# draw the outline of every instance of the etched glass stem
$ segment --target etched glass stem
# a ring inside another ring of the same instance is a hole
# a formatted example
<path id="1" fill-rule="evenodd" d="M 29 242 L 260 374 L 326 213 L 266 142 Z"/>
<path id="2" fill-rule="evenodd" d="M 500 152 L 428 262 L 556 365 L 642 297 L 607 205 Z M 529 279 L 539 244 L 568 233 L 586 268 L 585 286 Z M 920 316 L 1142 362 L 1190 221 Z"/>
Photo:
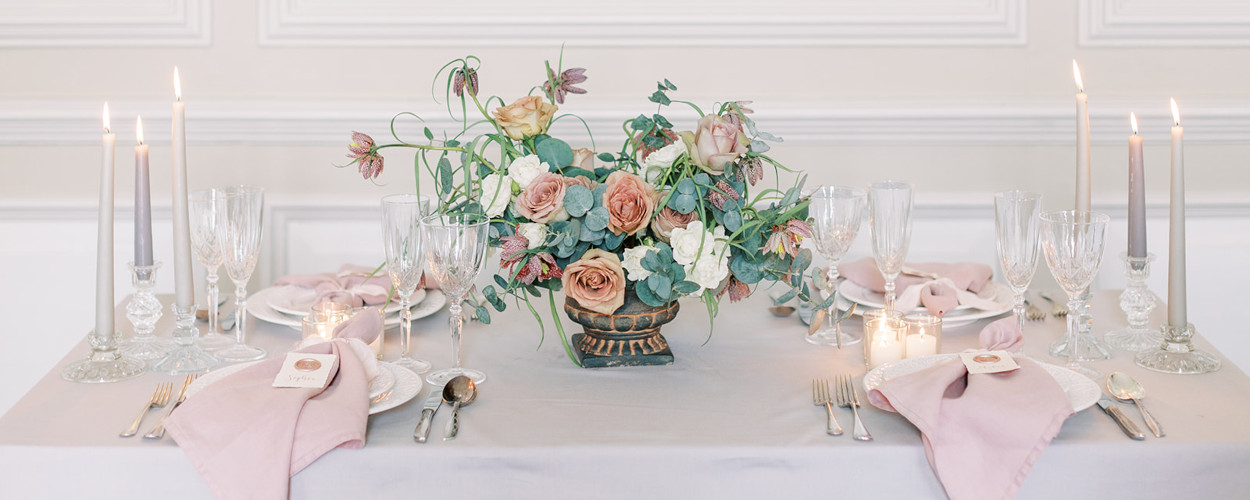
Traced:
<path id="1" fill-rule="evenodd" d="M 235 337 L 236 345 L 242 346 L 245 345 L 246 331 L 246 312 L 247 298 L 246 281 L 234 281 L 236 289 L 235 297 L 236 313 L 236 328 Z"/>
<path id="2" fill-rule="evenodd" d="M 399 299 L 401 310 L 401 323 L 400 321 L 401 333 L 400 339 L 401 345 L 401 361 L 407 361 L 411 359 L 410 354 L 410 343 L 412 315 L 409 309 L 410 303 L 410 296 L 406 295 L 400 295 Z"/>
<path id="3" fill-rule="evenodd" d="M 1014 294 L 1013 313 L 1017 320 L 1017 325 L 1023 333 L 1024 323 L 1024 318 L 1025 310 L 1024 297 L 1023 293 L 1018 292 Z"/>
<path id="4" fill-rule="evenodd" d="M 887 278 L 884 283 L 885 295 L 884 309 L 888 311 L 894 311 L 895 309 L 896 296 L 895 289 L 895 280 L 892 278 Z"/>
<path id="5" fill-rule="evenodd" d="M 220 333 L 219 328 L 218 306 L 220 298 L 219 295 L 218 276 L 217 267 L 207 268 L 206 280 L 209 304 L 208 305 L 208 326 L 207 333 L 212 334 Z"/>
<path id="6" fill-rule="evenodd" d="M 461 334 L 463 326 L 462 308 L 460 304 L 464 297 L 456 297 L 450 303 L 449 308 L 450 318 L 449 318 L 452 342 L 453 358 L 453 368 L 462 368 L 461 355 Z"/>

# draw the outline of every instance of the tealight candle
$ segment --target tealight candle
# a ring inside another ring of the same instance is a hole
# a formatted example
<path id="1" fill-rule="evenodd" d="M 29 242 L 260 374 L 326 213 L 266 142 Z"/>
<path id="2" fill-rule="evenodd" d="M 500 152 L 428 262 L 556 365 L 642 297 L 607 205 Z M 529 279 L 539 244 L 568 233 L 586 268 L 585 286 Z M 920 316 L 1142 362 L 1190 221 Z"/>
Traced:
<path id="1" fill-rule="evenodd" d="M 865 338 L 864 343 L 866 367 L 870 370 L 889 362 L 905 359 L 906 355 L 906 346 L 902 337 L 906 327 L 901 320 L 893 316 L 886 316 L 868 320 L 865 325 Z"/>
<path id="2" fill-rule="evenodd" d="M 940 351 L 941 327 L 941 318 L 926 312 L 915 312 L 907 315 L 904 320 L 907 327 L 907 334 L 905 339 L 906 349 L 906 357 L 911 358 L 935 355 Z"/>

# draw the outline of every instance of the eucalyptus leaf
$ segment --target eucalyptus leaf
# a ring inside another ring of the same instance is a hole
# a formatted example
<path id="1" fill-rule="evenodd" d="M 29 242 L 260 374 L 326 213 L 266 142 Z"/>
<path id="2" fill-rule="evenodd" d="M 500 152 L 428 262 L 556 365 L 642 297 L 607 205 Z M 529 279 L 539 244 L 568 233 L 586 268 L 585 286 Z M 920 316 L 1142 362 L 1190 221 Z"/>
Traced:
<path id="1" fill-rule="evenodd" d="M 594 206 L 594 202 L 591 191 L 583 185 L 572 185 L 566 190 L 563 202 L 565 208 L 571 217 L 581 217 Z"/>
<path id="2" fill-rule="evenodd" d="M 636 285 L 634 289 L 635 293 L 638 297 L 641 300 L 648 305 L 654 307 L 664 306 L 665 302 L 656 297 L 649 287 L 645 286 L 638 286 Z"/>
<path id="3" fill-rule="evenodd" d="M 673 288 L 676 292 L 683 295 L 687 295 L 696 292 L 700 287 L 699 285 L 693 282 L 683 280 L 675 284 Z"/>
<path id="4" fill-rule="evenodd" d="M 609 215 L 607 209 L 602 206 L 597 206 L 588 211 L 584 219 L 584 225 L 588 227 L 592 230 L 603 230 L 607 228 L 609 221 Z"/>
<path id="5" fill-rule="evenodd" d="M 673 283 L 671 278 L 662 274 L 654 273 L 646 279 L 646 284 L 658 297 L 667 298 L 667 291 L 671 290 Z"/>
<path id="6" fill-rule="evenodd" d="M 478 305 L 475 310 L 475 318 L 484 324 L 490 325 L 491 320 L 489 311 L 485 306 Z"/>
<path id="7" fill-rule="evenodd" d="M 761 140 L 756 139 L 751 141 L 749 147 L 751 152 L 758 153 L 763 153 L 768 151 L 771 149 L 769 145 Z"/>
<path id="8" fill-rule="evenodd" d="M 603 243 L 603 248 L 608 249 L 615 249 L 621 244 L 627 235 L 626 233 L 617 234 L 610 231 L 608 231 L 604 234 Z"/>
<path id="9" fill-rule="evenodd" d="M 787 302 L 793 299 L 797 295 L 798 289 L 791 289 L 786 292 L 774 300 L 775 303 L 782 304 Z"/>
<path id="10" fill-rule="evenodd" d="M 540 142 L 535 145 L 536 153 L 541 161 L 548 164 L 550 167 L 561 168 L 572 164 L 574 157 L 573 151 L 569 145 L 560 139 L 552 138 L 548 138 Z"/>
<path id="11" fill-rule="evenodd" d="M 445 157 L 441 157 L 437 164 L 437 171 L 439 175 L 440 192 L 443 194 L 450 194 L 453 188 L 453 175 L 450 161 Z"/>

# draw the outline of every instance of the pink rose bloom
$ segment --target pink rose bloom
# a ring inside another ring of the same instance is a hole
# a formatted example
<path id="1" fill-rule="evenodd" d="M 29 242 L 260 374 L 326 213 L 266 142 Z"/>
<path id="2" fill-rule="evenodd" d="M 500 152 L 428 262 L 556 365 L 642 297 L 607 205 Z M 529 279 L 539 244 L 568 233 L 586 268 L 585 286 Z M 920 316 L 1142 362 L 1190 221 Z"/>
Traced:
<path id="1" fill-rule="evenodd" d="M 712 175 L 718 175 L 724 172 L 725 163 L 733 161 L 739 156 L 747 152 L 749 143 L 738 127 L 717 115 L 705 115 L 698 122 L 697 127 L 688 146 L 692 158 L 697 166 Z"/>
<path id="2" fill-rule="evenodd" d="M 564 177 L 564 180 L 566 187 L 570 187 L 574 185 L 580 185 L 588 189 L 593 191 L 597 184 L 586 176 L 579 175 L 574 177 Z"/>
<path id="3" fill-rule="evenodd" d="M 574 158 L 570 166 L 578 167 L 593 172 L 595 167 L 594 164 L 595 152 L 586 148 L 573 149 Z"/>
<path id="4" fill-rule="evenodd" d="M 515 199 L 514 206 L 516 212 L 532 222 L 545 223 L 555 220 L 563 213 L 563 200 L 565 196 L 566 184 L 563 176 L 550 172 L 543 172 L 530 183 Z"/>
<path id="5" fill-rule="evenodd" d="M 609 215 L 608 229 L 616 234 L 635 234 L 646 228 L 659 200 L 659 195 L 654 188 L 636 175 L 622 171 L 614 171 L 606 180 L 606 190 L 603 196 L 603 205 L 607 208 Z"/>
<path id="6" fill-rule="evenodd" d="M 687 214 L 683 214 L 666 206 L 658 212 L 650 226 L 657 239 L 669 244 L 672 231 L 677 228 L 686 228 L 689 223 L 697 219 L 697 212 L 693 211 Z"/>
<path id="7" fill-rule="evenodd" d="M 615 254 L 599 249 L 590 249 L 578 260 L 570 264 L 565 268 L 562 278 L 562 287 L 567 296 L 573 299 L 582 307 L 603 314 L 611 314 L 624 303 L 626 278 L 620 260 Z"/>

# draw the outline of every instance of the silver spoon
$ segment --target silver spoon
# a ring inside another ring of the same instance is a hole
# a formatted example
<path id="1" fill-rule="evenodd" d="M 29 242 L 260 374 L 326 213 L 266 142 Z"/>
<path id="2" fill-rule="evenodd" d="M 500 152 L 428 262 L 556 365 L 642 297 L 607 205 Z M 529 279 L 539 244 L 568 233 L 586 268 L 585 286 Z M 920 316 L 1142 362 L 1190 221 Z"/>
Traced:
<path id="1" fill-rule="evenodd" d="M 1147 425 L 1151 430 L 1155 437 L 1164 437 L 1164 433 L 1159 424 L 1143 403 L 1145 392 L 1143 387 L 1132 377 L 1122 372 L 1114 372 L 1108 377 L 1107 384 L 1109 392 L 1118 399 L 1133 401 Z"/>
<path id="2" fill-rule="evenodd" d="M 444 386 L 442 394 L 443 400 L 452 405 L 452 417 L 446 428 L 444 440 L 451 440 L 457 437 L 459 427 L 458 414 L 460 407 L 469 405 L 475 400 L 477 393 L 476 386 L 473 380 L 463 375 L 459 375 L 453 378 Z"/>

